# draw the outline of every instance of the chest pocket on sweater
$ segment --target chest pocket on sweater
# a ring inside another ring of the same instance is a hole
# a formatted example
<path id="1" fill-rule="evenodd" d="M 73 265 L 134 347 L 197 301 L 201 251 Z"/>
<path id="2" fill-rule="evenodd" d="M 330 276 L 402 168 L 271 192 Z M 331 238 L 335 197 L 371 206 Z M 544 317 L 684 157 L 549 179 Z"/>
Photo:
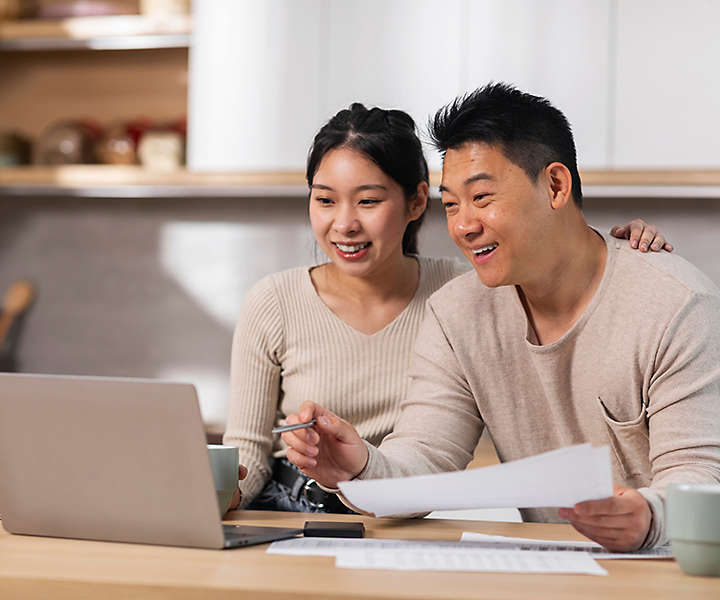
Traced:
<path id="1" fill-rule="evenodd" d="M 647 420 L 647 408 L 644 403 L 639 415 L 629 421 L 619 421 L 614 418 L 602 398 L 598 397 L 597 400 L 604 419 L 613 456 L 619 471 L 624 477 L 628 486 L 637 487 L 643 487 L 649 485 L 651 478 L 651 471 L 649 459 L 649 442 Z"/>

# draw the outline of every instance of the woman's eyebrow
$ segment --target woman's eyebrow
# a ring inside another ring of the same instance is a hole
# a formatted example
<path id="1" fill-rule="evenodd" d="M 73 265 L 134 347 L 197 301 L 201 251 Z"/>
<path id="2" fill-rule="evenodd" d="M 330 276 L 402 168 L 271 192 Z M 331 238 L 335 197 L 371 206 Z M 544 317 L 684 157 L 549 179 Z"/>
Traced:
<path id="1" fill-rule="evenodd" d="M 374 189 L 387 190 L 386 186 L 379 184 L 364 184 L 366 185 L 361 185 L 354 188 L 354 191 L 361 191 L 370 190 Z"/>

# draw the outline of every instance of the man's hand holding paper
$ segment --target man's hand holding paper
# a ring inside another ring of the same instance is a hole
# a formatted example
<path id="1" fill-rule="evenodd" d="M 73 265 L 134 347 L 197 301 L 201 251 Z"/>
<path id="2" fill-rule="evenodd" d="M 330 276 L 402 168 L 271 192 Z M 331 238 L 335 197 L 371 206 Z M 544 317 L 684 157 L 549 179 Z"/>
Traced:
<path id="1" fill-rule="evenodd" d="M 581 533 L 587 537 L 596 541 L 612 551 L 632 551 L 640 548 L 649 530 L 651 519 L 651 513 L 645 498 L 635 489 L 614 485 L 614 492 L 612 497 L 605 499 L 578 503 L 572 508 L 560 508 L 559 517 L 568 520 Z"/>

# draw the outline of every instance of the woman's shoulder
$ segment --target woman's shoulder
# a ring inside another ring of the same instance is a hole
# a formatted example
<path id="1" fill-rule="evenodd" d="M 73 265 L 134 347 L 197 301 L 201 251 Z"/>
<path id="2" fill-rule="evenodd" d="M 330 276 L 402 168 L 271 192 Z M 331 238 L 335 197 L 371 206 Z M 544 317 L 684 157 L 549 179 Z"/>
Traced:
<path id="1" fill-rule="evenodd" d="M 308 272 L 309 267 L 303 266 L 272 273 L 264 276 L 252 285 L 245 295 L 244 301 L 245 307 L 257 306 L 278 305 L 287 300 L 296 300 L 306 292 L 305 279 L 309 277 Z"/>
<path id="2" fill-rule="evenodd" d="M 253 294 L 260 294 L 262 295 L 270 293 L 274 294 L 293 293 L 297 293 L 303 289 L 302 285 L 309 276 L 309 266 L 301 266 L 267 274 L 257 281 L 249 290 L 248 295 Z"/>

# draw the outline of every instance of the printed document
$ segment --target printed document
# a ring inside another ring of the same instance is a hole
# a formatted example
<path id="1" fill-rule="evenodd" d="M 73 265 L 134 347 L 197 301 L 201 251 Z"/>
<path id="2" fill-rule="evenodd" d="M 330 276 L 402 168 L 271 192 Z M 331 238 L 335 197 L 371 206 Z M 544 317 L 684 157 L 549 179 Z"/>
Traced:
<path id="1" fill-rule="evenodd" d="M 486 508 L 570 507 L 579 502 L 610 497 L 613 493 L 609 451 L 607 446 L 593 448 L 589 443 L 559 449 L 503 464 L 463 471 L 387 479 L 346 481 L 339 483 L 340 490 L 349 501 L 357 507 L 377 517 L 421 513 L 437 510 L 453 510 Z"/>

